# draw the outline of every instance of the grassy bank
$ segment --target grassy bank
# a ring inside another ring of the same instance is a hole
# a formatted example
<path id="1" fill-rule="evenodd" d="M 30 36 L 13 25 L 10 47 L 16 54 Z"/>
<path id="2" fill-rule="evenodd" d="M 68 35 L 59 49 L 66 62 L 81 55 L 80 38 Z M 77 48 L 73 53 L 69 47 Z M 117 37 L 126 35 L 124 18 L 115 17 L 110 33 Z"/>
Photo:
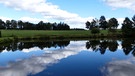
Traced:
<path id="1" fill-rule="evenodd" d="M 0 41 L 3 41 L 2 37 L 3 38 L 7 38 L 11 37 L 9 38 L 19 39 L 23 39 L 27 40 L 32 39 L 57 39 L 72 38 L 99 38 L 111 36 L 118 36 L 116 35 L 121 34 L 121 32 L 118 32 L 114 34 L 115 33 L 108 33 L 108 30 L 101 30 L 99 34 L 91 34 L 91 31 L 87 30 L 72 30 L 58 31 L 54 31 L 50 30 L 52 31 L 48 30 L 49 31 L 41 30 L 1 30 L 2 38 L 1 38 L 2 40 Z M 118 29 L 117 31 L 119 31 Z"/>
<path id="2" fill-rule="evenodd" d="M 2 32 L 2 37 L 10 37 L 14 36 L 21 37 L 30 37 L 43 36 L 82 36 L 80 35 L 84 36 L 85 34 L 85 36 L 90 35 L 90 31 L 77 31 L 71 30 L 73 31 L 69 30 L 71 31 L 51 31 L 37 30 L 4 30 L 0 31 Z"/>

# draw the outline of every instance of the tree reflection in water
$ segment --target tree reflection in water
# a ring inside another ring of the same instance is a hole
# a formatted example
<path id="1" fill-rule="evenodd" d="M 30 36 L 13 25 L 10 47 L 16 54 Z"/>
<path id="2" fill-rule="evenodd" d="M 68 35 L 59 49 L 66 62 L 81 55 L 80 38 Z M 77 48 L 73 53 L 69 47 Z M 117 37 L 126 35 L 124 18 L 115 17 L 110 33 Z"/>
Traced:
<path id="1" fill-rule="evenodd" d="M 127 55 L 132 52 L 133 56 L 135 56 L 135 40 L 131 39 L 123 39 L 122 41 L 121 39 L 121 44 L 118 44 L 118 41 L 116 40 L 90 40 L 87 42 L 86 43 L 86 48 L 89 49 L 91 48 L 92 50 L 96 52 L 96 51 L 100 51 L 101 54 L 106 54 L 104 53 L 108 50 L 105 49 L 109 49 L 109 51 L 113 52 L 117 51 L 119 45 L 123 45 L 122 46 L 122 48 L 121 48 L 125 54 L 126 55 Z"/>
<path id="2" fill-rule="evenodd" d="M 8 44 L 0 44 L 0 52 L 4 52 L 2 51 L 6 49 L 8 51 L 13 51 L 13 52 L 18 50 L 22 51 L 24 48 L 27 49 L 34 47 L 39 47 L 41 49 L 55 47 L 55 48 L 58 47 L 62 48 L 68 46 L 70 43 L 70 41 L 48 41 L 44 42 L 15 42 Z"/>
<path id="3" fill-rule="evenodd" d="M 109 49 L 109 51 L 113 52 L 117 51 L 119 45 L 120 45 L 122 46 L 121 50 L 122 49 L 126 56 L 127 55 L 131 53 L 132 53 L 134 57 L 135 55 L 135 40 L 133 39 L 124 39 L 120 41 L 121 43 L 122 44 L 118 44 L 118 41 L 116 40 L 90 40 L 86 42 L 86 47 L 87 49 L 91 49 L 96 52 L 99 51 L 100 51 L 101 54 L 106 54 L 104 53 L 108 50 L 105 49 Z M 47 41 L 43 42 L 15 42 L 8 44 L 0 44 L 0 52 L 3 52 L 3 50 L 11 51 L 15 52 L 14 51 L 18 50 L 22 51 L 24 48 L 27 49 L 34 47 L 39 47 L 41 49 L 54 47 L 54 48 L 58 47 L 63 48 L 69 45 L 70 43 L 70 41 Z"/>

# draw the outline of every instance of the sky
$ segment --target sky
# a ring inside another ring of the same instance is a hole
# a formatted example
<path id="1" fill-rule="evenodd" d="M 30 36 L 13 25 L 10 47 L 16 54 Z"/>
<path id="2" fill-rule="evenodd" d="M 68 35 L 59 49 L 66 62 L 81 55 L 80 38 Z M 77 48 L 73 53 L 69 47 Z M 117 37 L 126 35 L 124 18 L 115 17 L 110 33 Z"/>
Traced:
<path id="1" fill-rule="evenodd" d="M 57 23 L 62 22 L 67 23 L 70 27 L 71 28 L 85 28 L 85 25 L 86 21 L 91 21 L 91 20 L 96 18 L 99 19 L 102 15 L 106 17 L 107 20 L 113 17 L 117 18 L 117 21 L 118 19 L 120 25 L 119 28 L 121 27 L 121 23 L 122 23 L 125 17 L 127 17 L 132 18 L 135 13 L 135 0 L 0 0 L 0 19 L 4 20 L 2 21 L 9 20 L 13 20 L 11 19 L 17 20 L 28 21 L 34 23 L 38 23 L 39 21 L 50 22 L 52 23 L 57 22 Z"/>

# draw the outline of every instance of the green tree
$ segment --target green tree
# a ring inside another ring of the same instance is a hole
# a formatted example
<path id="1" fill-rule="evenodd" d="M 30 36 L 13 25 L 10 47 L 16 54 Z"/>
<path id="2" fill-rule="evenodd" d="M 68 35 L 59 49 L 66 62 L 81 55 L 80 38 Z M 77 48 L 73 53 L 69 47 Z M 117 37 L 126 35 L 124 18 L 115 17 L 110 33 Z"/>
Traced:
<path id="1" fill-rule="evenodd" d="M 33 30 L 34 28 L 34 24 L 29 22 L 24 22 L 24 24 L 22 25 L 24 25 L 23 29 L 26 30 Z"/>
<path id="2" fill-rule="evenodd" d="M 134 34 L 133 26 L 133 22 L 127 17 L 126 17 L 122 24 L 122 31 L 123 35 L 128 36 L 130 36 Z"/>
<path id="3" fill-rule="evenodd" d="M 45 26 L 46 26 L 44 22 L 42 21 L 41 21 L 36 25 L 36 29 L 41 30 L 46 29 Z"/>
<path id="4" fill-rule="evenodd" d="M 6 29 L 10 29 L 11 21 L 10 20 L 6 20 L 6 24 L 4 25 L 6 25 Z"/>
<path id="5" fill-rule="evenodd" d="M 18 23 L 18 27 L 19 29 L 23 29 L 23 21 L 19 20 Z"/>
<path id="6" fill-rule="evenodd" d="M 132 19 L 135 23 L 135 14 L 132 18 Z"/>
<path id="7" fill-rule="evenodd" d="M 96 27 L 96 22 L 97 24 L 96 20 L 93 19 L 90 23 L 88 20 L 85 24 L 86 24 L 86 28 L 90 30 L 91 30 Z"/>
<path id="8" fill-rule="evenodd" d="M 11 29 L 16 29 L 17 27 L 17 21 L 15 20 L 11 20 Z"/>
<path id="9" fill-rule="evenodd" d="M 1 18 L 0 21 L 0 29 L 5 29 L 5 23 L 4 20 L 3 22 Z"/>
<path id="10" fill-rule="evenodd" d="M 46 28 L 47 30 L 51 30 L 53 26 L 53 24 L 49 22 L 47 23 L 46 24 Z"/>
<path id="11" fill-rule="evenodd" d="M 117 19 L 116 18 L 113 18 L 109 19 L 109 20 L 107 24 L 109 28 L 109 32 L 111 32 L 115 33 L 118 26 L 119 25 Z"/>
<path id="12" fill-rule="evenodd" d="M 135 31 L 135 14 L 132 18 L 133 22 L 133 31 Z"/>
<path id="13" fill-rule="evenodd" d="M 62 23 L 60 22 L 57 26 L 57 30 L 69 30 L 70 29 L 69 25 L 68 25 L 64 23 Z"/>
<path id="14" fill-rule="evenodd" d="M 90 26 L 91 24 L 88 20 L 85 24 L 87 29 L 91 30 L 90 29 Z"/>
<path id="15" fill-rule="evenodd" d="M 117 29 L 118 25 L 119 25 L 117 19 L 115 18 L 111 18 L 110 20 L 109 18 L 108 24 L 109 28 L 113 29 Z"/>
<path id="16" fill-rule="evenodd" d="M 52 24 L 52 28 L 53 30 L 57 30 L 57 23 L 56 22 Z"/>
<path id="17" fill-rule="evenodd" d="M 101 16 L 99 20 L 100 28 L 103 28 L 105 30 L 108 28 L 107 23 L 105 16 Z"/>

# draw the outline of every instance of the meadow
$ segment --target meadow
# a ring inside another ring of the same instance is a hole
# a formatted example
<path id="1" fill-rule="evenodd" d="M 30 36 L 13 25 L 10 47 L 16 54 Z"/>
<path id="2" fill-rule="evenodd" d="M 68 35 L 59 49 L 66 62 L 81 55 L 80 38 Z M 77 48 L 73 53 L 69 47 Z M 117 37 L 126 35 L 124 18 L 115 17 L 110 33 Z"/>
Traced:
<path id="1" fill-rule="evenodd" d="M 19 39 L 23 40 L 38 39 L 63 39 L 70 38 L 68 39 L 72 38 L 70 39 L 75 38 L 100 38 L 109 36 L 113 36 L 113 35 L 112 33 L 108 33 L 108 30 L 100 30 L 100 33 L 98 34 L 91 34 L 91 31 L 89 30 L 56 30 L 58 31 L 54 30 L 1 30 L 1 35 L 2 37 L 0 39 L 0 43 L 3 42 L 8 41 L 8 43 L 10 39 L 10 41 L 13 40 L 18 39 L 19 41 Z M 119 32 L 116 33 L 118 34 L 121 33 L 119 30 L 116 31 L 119 31 Z"/>
<path id="2" fill-rule="evenodd" d="M 20 37 L 30 37 L 45 36 L 50 36 L 48 37 L 57 36 L 61 36 L 68 37 L 71 36 L 69 37 L 74 36 L 86 36 L 90 35 L 90 31 L 84 30 L 78 31 L 74 30 L 70 30 L 58 31 L 54 31 L 50 30 L 52 31 L 48 30 L 1 30 L 2 36 L 3 37 L 11 37 L 15 36 Z"/>

